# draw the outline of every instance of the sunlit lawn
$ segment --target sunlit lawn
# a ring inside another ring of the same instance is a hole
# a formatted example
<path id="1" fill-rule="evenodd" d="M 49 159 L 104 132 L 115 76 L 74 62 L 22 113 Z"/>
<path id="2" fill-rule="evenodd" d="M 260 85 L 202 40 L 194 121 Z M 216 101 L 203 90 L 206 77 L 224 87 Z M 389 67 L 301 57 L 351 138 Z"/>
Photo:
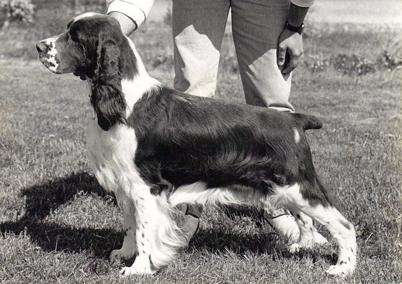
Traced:
<path id="1" fill-rule="evenodd" d="M 7 58 L 0 60 L 0 282 L 15 283 L 108 283 L 120 281 L 118 272 L 121 265 L 111 265 L 107 259 L 111 250 L 120 246 L 123 236 L 120 214 L 113 197 L 103 192 L 88 169 L 84 141 L 84 127 L 86 119 L 91 116 L 85 84 L 71 75 L 59 76 L 51 74 L 35 61 Z M 358 77 L 354 72 L 344 75 L 329 64 L 322 72 L 312 72 L 312 64 L 318 60 L 337 56 L 342 53 L 356 54 L 373 62 L 389 45 L 384 39 L 387 35 L 378 35 L 377 41 L 370 35 L 333 33 L 332 36 L 315 33 L 306 38 L 306 59 L 295 75 L 291 100 L 298 110 L 318 115 L 325 124 L 323 130 L 311 132 L 309 136 L 317 170 L 324 181 L 339 198 L 344 214 L 356 225 L 359 248 L 359 262 L 355 273 L 346 282 L 383 283 L 401 283 L 401 176 L 401 120 L 400 105 L 401 99 L 400 70 L 388 71 L 383 68 L 371 74 Z M 245 211 L 231 211 L 224 213 L 209 208 L 202 217 L 201 228 L 186 251 L 171 265 L 154 277 L 132 278 L 123 281 L 175 283 L 319 283 L 340 281 L 326 275 L 324 271 L 336 260 L 336 248 L 332 245 L 292 255 L 287 252 L 284 244 L 257 212 Z M 151 73 L 163 82 L 170 84 L 172 80 L 171 50 L 165 47 L 169 41 L 169 29 L 161 25 L 138 32 L 134 37 Z M 242 101 L 242 93 L 230 38 L 224 41 L 224 51 L 217 98 Z M 374 47 L 367 51 L 367 43 Z"/>

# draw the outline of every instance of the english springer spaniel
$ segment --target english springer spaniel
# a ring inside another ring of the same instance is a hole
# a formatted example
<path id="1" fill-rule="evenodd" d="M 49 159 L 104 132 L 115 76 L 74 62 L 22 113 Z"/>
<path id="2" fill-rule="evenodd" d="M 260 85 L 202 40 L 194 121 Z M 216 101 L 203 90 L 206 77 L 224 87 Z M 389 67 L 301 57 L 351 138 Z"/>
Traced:
<path id="1" fill-rule="evenodd" d="M 87 127 L 87 142 L 90 164 L 99 183 L 107 190 L 114 192 L 124 215 L 124 225 L 127 231 L 122 248 L 112 252 L 124 258 L 136 257 L 132 266 L 123 268 L 120 273 L 124 276 L 135 274 L 152 274 L 172 261 L 188 241 L 175 220 L 178 214 L 176 206 L 183 203 L 194 204 L 251 205 L 269 211 L 279 207 L 288 209 L 295 217 L 300 230 L 299 241 L 290 245 L 291 252 L 312 245 L 317 232 L 313 225 L 313 219 L 328 229 L 339 247 L 338 261 L 326 271 L 333 275 L 349 275 L 355 270 L 357 249 L 354 226 L 338 211 L 326 190 L 319 180 L 313 165 L 310 150 L 304 130 L 322 128 L 318 119 L 310 115 L 280 112 L 265 108 L 188 95 L 164 86 L 148 75 L 132 41 L 123 34 L 117 21 L 109 16 L 93 13 L 86 13 L 73 19 L 62 34 L 39 42 L 37 48 L 41 62 L 51 71 L 58 74 L 76 72 L 84 75 L 91 87 L 90 102 L 96 114 Z"/>

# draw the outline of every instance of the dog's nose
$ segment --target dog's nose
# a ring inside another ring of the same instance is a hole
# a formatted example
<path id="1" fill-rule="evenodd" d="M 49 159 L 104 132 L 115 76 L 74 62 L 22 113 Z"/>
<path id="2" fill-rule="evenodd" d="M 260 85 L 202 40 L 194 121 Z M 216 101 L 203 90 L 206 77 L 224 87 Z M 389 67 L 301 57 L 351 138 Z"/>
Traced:
<path id="1" fill-rule="evenodd" d="M 43 41 L 41 41 L 36 44 L 36 48 L 39 53 L 45 52 L 48 48 L 48 45 Z"/>

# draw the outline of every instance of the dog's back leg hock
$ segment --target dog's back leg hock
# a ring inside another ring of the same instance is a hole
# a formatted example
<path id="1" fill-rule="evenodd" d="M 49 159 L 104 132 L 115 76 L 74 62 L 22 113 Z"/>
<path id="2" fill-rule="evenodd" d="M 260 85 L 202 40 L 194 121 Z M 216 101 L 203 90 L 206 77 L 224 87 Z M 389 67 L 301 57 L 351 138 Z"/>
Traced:
<path id="1" fill-rule="evenodd" d="M 352 274 L 355 268 L 356 264 L 357 247 L 356 240 L 356 236 L 354 227 L 336 208 L 331 206 L 325 207 L 321 205 L 306 207 L 303 211 L 304 212 L 309 215 L 327 228 L 336 241 L 338 246 L 338 259 L 336 265 L 331 266 L 326 272 L 333 275 L 345 275 Z"/>
<path id="2" fill-rule="evenodd" d="M 332 275 L 346 276 L 353 273 L 356 265 L 356 257 L 357 253 L 356 236 L 354 226 L 334 207 L 330 204 L 321 204 L 318 200 L 312 205 L 308 200 L 304 198 L 300 192 L 300 188 L 297 183 L 296 185 L 292 186 L 287 189 L 289 202 L 294 211 L 301 211 L 326 227 L 334 238 L 338 246 L 339 253 L 336 265 L 331 266 L 326 272 Z"/>

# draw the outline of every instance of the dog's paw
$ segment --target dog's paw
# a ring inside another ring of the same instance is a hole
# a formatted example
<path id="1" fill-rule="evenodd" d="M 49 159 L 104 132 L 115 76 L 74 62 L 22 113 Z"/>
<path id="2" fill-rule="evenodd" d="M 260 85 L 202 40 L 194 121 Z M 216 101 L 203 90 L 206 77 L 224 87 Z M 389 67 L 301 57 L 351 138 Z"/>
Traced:
<path id="1" fill-rule="evenodd" d="M 126 250 L 120 249 L 116 249 L 111 252 L 109 256 L 109 261 L 112 263 L 120 263 L 122 259 L 123 260 L 127 260 L 131 258 L 135 255 L 135 251 L 133 252 L 129 252 Z"/>
<path id="2" fill-rule="evenodd" d="M 293 254 L 294 253 L 296 253 L 300 251 L 303 247 L 301 244 L 296 242 L 296 243 L 291 244 L 287 246 L 288 251 Z"/>
<path id="3" fill-rule="evenodd" d="M 293 253 L 297 253 L 298 252 L 302 249 L 310 249 L 317 245 L 323 245 L 327 243 L 328 243 L 327 239 L 319 233 L 318 232 L 314 232 L 314 234 L 310 234 L 304 235 L 302 237 L 299 241 L 292 243 L 289 244 L 288 247 L 289 252 Z"/>
<path id="4" fill-rule="evenodd" d="M 288 244 L 292 244 L 297 243 L 300 238 L 300 234 L 299 230 L 294 230 L 291 232 L 287 232 L 289 233 L 285 236 L 285 240 L 286 239 Z"/>
<path id="5" fill-rule="evenodd" d="M 354 269 L 354 266 L 350 263 L 344 263 L 342 264 L 338 264 L 330 266 L 326 273 L 333 276 L 344 277 L 345 277 L 353 273 Z"/>
<path id="6" fill-rule="evenodd" d="M 328 240 L 323 236 L 319 233 L 318 232 L 314 232 L 313 237 L 314 243 L 318 245 L 323 245 L 328 243 Z"/>
<path id="7" fill-rule="evenodd" d="M 313 237 L 312 239 L 312 235 L 308 237 L 305 237 L 305 235 L 302 239 L 297 242 L 288 245 L 288 251 L 291 253 L 296 253 L 303 249 L 309 249 L 313 248 L 315 243 Z"/>
<path id="8" fill-rule="evenodd" d="M 135 261 L 132 266 L 128 267 L 125 267 L 120 270 L 120 276 L 123 277 L 127 277 L 131 275 L 151 275 L 157 272 L 152 267 L 148 257 L 142 256 L 137 256 L 136 260 Z"/>
<path id="9" fill-rule="evenodd" d="M 144 268 L 135 267 L 131 266 L 132 267 L 125 267 L 121 269 L 119 273 L 122 278 L 129 277 L 127 276 L 134 275 L 151 275 L 155 273 L 155 272 L 150 269 Z"/>

